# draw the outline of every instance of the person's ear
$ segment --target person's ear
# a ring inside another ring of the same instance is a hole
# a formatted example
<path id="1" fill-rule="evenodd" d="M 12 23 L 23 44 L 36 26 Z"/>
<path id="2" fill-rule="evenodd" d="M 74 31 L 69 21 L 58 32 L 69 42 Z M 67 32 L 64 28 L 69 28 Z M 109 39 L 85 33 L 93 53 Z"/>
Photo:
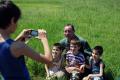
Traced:
<path id="1" fill-rule="evenodd" d="M 79 47 L 80 50 L 81 48 L 81 46 L 77 46 Z"/>
<path id="2" fill-rule="evenodd" d="M 14 24 L 15 23 L 14 18 L 14 16 L 11 20 L 11 24 Z"/>

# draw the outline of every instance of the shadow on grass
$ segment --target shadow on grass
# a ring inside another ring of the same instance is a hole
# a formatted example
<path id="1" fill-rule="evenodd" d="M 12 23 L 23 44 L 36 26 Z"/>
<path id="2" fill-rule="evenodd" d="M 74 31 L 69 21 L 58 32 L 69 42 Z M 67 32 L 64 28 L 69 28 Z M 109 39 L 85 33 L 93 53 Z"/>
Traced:
<path id="1" fill-rule="evenodd" d="M 105 79 L 106 80 L 114 80 L 114 78 L 113 73 L 111 69 L 107 70 L 105 73 L 105 77 L 104 75 Z"/>

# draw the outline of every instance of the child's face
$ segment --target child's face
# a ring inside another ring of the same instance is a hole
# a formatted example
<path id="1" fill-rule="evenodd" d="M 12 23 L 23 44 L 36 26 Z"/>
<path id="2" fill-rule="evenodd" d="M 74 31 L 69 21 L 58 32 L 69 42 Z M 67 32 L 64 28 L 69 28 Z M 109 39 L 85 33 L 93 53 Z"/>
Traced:
<path id="1" fill-rule="evenodd" d="M 100 58 L 99 52 L 98 54 L 96 50 L 93 50 L 92 55 L 93 58 L 97 60 Z"/>
<path id="2" fill-rule="evenodd" d="M 62 52 L 62 50 L 61 50 L 57 47 L 53 46 L 52 51 L 52 55 L 53 59 L 56 59 L 60 57 Z"/>
<path id="3" fill-rule="evenodd" d="M 80 47 L 77 46 L 79 45 L 76 45 L 70 44 L 70 49 L 73 54 L 75 54 L 79 52 Z"/>

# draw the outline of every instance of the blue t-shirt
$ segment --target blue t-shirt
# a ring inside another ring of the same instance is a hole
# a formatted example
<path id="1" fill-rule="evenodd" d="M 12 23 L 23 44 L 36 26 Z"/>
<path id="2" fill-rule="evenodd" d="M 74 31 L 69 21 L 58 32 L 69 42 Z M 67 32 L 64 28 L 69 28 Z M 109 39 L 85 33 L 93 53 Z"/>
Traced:
<path id="1" fill-rule="evenodd" d="M 14 42 L 12 39 L 8 39 L 4 42 L 1 42 L 0 45 L 0 72 L 5 80 L 30 80 L 30 78 L 27 68 L 25 64 L 24 56 L 20 56 L 19 58 L 14 58 L 16 57 L 12 56 L 10 49 L 11 44 Z"/>

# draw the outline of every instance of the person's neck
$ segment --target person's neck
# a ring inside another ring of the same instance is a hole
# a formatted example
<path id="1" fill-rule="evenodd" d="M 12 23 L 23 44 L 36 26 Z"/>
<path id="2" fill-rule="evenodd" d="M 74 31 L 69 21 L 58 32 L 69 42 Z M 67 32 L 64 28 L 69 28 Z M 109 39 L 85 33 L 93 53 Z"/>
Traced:
<path id="1" fill-rule="evenodd" d="M 95 62 L 99 62 L 100 61 L 100 57 L 99 59 L 94 59 Z"/>
<path id="2" fill-rule="evenodd" d="M 76 35 L 75 34 L 69 38 L 67 39 L 70 41 L 76 38 Z"/>
<path id="3" fill-rule="evenodd" d="M 78 51 L 72 54 L 76 55 L 79 54 L 79 51 Z"/>
<path id="4" fill-rule="evenodd" d="M 0 30 L 0 40 L 4 40 L 3 41 L 9 38 L 9 36 L 10 36 L 8 32 L 4 30 Z"/>
<path id="5" fill-rule="evenodd" d="M 59 58 L 56 58 L 52 60 L 55 62 L 59 62 L 61 58 L 60 56 Z"/>

